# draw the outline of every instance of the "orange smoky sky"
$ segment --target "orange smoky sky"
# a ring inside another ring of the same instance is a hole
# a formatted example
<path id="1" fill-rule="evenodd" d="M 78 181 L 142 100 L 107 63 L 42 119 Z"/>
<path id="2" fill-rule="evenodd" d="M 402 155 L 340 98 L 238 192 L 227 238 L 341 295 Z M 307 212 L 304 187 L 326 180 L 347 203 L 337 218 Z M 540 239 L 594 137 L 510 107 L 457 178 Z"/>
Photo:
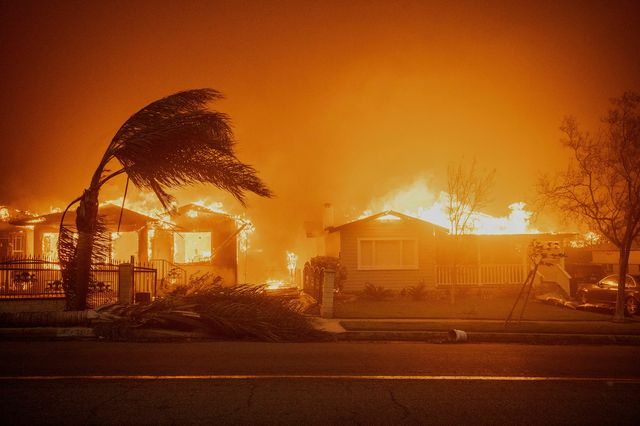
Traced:
<path id="1" fill-rule="evenodd" d="M 2 1 L 0 18 L 1 86 L 0 142 L 0 204 L 39 211 L 62 206 L 82 192 L 113 134 L 128 116 L 151 101 L 185 88 L 212 87 L 224 93 L 227 99 L 212 106 L 231 115 L 235 128 L 240 159 L 255 166 L 278 197 L 269 201 L 250 196 L 247 213 L 257 225 L 257 246 L 273 263 L 285 267 L 284 250 L 293 249 L 304 239 L 303 221 L 320 219 L 322 202 L 333 202 L 338 223 L 354 218 L 374 199 L 423 178 L 435 192 L 444 189 L 448 163 L 475 158 L 482 167 L 497 170 L 490 214 L 506 214 L 507 204 L 530 199 L 537 174 L 561 168 L 566 158 L 558 142 L 560 119 L 572 113 L 594 131 L 611 98 L 627 90 L 640 90 L 640 4 L 636 1 L 471 1 L 292 1 Z M 201 195 L 222 201 L 232 212 L 242 212 L 240 205 L 213 188 L 199 188 L 181 193 L 181 202 Z M 122 181 L 106 191 L 103 198 L 122 196 Z"/>

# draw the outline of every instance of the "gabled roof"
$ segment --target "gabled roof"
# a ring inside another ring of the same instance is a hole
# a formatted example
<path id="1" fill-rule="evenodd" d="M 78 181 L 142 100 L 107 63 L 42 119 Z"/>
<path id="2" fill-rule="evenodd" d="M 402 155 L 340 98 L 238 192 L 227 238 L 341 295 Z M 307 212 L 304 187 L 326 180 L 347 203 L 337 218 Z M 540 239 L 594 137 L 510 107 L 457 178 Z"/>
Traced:
<path id="1" fill-rule="evenodd" d="M 447 229 L 443 227 L 424 220 L 403 214 L 392 210 L 388 210 L 363 218 L 334 227 L 327 228 L 327 231 L 331 233 L 336 232 L 348 227 L 378 219 L 384 218 L 386 216 L 390 216 L 402 220 L 404 220 L 422 225 L 429 225 L 433 227 L 435 232 L 439 232 L 444 234 L 449 233 Z"/>
<path id="2" fill-rule="evenodd" d="M 14 221 L 12 223 L 19 226 L 34 225 L 59 225 L 62 215 L 62 211 L 50 214 Z M 124 208 L 122 211 L 122 225 L 141 227 L 151 222 L 156 222 L 157 219 L 142 214 L 135 211 Z M 117 225 L 120 219 L 121 207 L 113 204 L 107 204 L 99 208 L 99 215 L 103 216 L 107 225 Z M 65 223 L 71 224 L 75 224 L 76 213 L 74 209 L 70 209 L 65 215 Z"/>

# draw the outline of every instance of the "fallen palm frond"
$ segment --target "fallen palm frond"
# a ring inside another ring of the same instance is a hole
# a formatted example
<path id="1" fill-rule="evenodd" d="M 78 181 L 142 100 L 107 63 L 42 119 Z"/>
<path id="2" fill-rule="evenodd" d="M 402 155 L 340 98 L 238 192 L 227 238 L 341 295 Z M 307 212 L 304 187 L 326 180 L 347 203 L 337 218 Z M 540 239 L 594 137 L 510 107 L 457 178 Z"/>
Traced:
<path id="1" fill-rule="evenodd" d="M 217 338 L 240 339 L 272 341 L 307 341 L 327 338 L 327 333 L 315 329 L 302 311 L 301 304 L 289 298 L 267 295 L 263 286 L 241 285 L 224 287 L 218 283 L 212 284 L 205 275 L 205 278 L 179 288 L 148 305 L 110 305 L 97 308 L 99 333 L 113 338 L 126 337 L 126 331 L 135 328 L 156 328 L 185 331 L 198 331 Z"/>

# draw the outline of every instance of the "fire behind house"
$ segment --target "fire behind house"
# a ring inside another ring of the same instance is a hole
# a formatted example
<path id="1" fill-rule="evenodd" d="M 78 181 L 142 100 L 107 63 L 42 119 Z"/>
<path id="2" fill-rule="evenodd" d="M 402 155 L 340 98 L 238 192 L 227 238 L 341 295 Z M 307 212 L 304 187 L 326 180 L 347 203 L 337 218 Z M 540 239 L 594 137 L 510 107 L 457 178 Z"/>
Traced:
<path id="1" fill-rule="evenodd" d="M 324 226 L 323 232 L 308 233 L 317 241 L 317 254 L 339 258 L 347 273 L 347 278 L 343 288 L 347 292 L 360 292 L 368 283 L 396 291 L 422 284 L 432 288 L 456 285 L 474 285 L 509 286 L 522 284 L 529 269 L 528 247 L 534 242 L 554 242 L 565 249 L 576 234 L 520 234 L 451 236 L 444 227 L 394 211 L 385 211 L 336 226 Z M 567 294 L 571 293 L 570 276 L 565 269 L 564 259 L 559 259 L 552 264 L 539 269 L 539 281 L 557 284 Z M 330 212 L 325 215 L 325 223 L 330 223 L 332 216 Z"/>

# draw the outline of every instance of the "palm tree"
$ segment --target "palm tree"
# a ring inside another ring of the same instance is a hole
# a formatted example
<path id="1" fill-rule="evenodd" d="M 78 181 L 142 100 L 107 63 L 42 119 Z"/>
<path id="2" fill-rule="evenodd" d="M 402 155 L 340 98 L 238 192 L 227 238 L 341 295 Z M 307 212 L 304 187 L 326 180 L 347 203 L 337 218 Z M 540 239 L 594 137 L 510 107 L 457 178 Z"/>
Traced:
<path id="1" fill-rule="evenodd" d="M 258 177 L 254 168 L 239 161 L 234 152 L 234 140 L 228 116 L 224 113 L 208 110 L 207 103 L 223 98 L 220 93 L 212 89 L 198 89 L 180 92 L 151 103 L 130 117 L 115 134 L 92 177 L 89 187 L 66 208 L 65 213 L 75 204 L 79 203 L 76 213 L 76 237 L 73 231 L 64 225 L 64 213 L 60 224 L 59 257 L 62 265 L 64 286 L 69 310 L 82 310 L 86 308 L 88 287 L 92 276 L 91 263 L 101 256 L 106 248 L 104 228 L 98 216 L 98 198 L 101 187 L 112 178 L 125 173 L 130 181 L 139 188 L 153 191 L 165 209 L 172 209 L 173 198 L 167 191 L 172 188 L 198 183 L 209 183 L 231 193 L 241 204 L 245 205 L 245 192 L 250 191 L 264 197 L 271 197 L 272 193 Z M 115 171 L 107 170 L 107 165 L 115 158 L 122 167 Z"/>

